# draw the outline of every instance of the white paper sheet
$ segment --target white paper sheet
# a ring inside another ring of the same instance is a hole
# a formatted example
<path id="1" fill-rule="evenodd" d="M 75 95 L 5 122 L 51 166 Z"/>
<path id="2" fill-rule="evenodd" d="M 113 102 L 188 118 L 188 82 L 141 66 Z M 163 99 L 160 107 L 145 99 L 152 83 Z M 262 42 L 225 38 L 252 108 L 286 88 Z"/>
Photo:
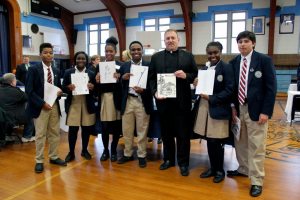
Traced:
<path id="1" fill-rule="evenodd" d="M 215 70 L 198 70 L 198 83 L 196 89 L 196 94 L 201 94 L 212 95 L 213 93 L 214 82 L 215 76 Z"/>
<path id="2" fill-rule="evenodd" d="M 174 73 L 167 73 L 163 74 L 157 74 L 157 87 L 158 97 L 172 98 L 176 98 L 176 77 Z"/>
<path id="3" fill-rule="evenodd" d="M 57 95 L 58 91 L 61 91 L 61 89 L 54 85 L 47 82 L 45 82 L 44 87 L 44 101 L 50 105 L 50 106 L 54 106 L 52 105 L 54 104 L 56 99 L 57 99 Z"/>
<path id="4" fill-rule="evenodd" d="M 99 65 L 99 69 L 101 81 L 101 84 L 108 83 L 116 83 L 116 79 L 114 78 L 114 74 L 116 71 L 116 66 L 115 61 L 112 61 L 108 62 L 100 62 Z"/>
<path id="5" fill-rule="evenodd" d="M 146 89 L 147 84 L 148 72 L 148 68 L 147 66 L 131 65 L 130 73 L 134 75 L 130 76 L 129 85 L 129 87 L 133 87 L 137 86 Z"/>
<path id="6" fill-rule="evenodd" d="M 74 73 L 72 74 L 71 75 L 71 81 L 75 86 L 75 90 L 72 91 L 72 94 L 75 95 L 82 95 L 89 94 L 89 90 L 87 85 L 88 85 L 89 78 L 87 73 Z"/>

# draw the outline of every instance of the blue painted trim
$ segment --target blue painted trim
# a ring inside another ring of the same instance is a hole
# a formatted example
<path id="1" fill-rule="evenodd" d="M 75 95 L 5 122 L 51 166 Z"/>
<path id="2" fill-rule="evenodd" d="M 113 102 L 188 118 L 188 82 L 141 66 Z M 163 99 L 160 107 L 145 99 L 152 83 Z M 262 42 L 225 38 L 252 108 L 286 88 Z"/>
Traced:
<path id="1" fill-rule="evenodd" d="M 79 31 L 86 31 L 88 30 L 88 26 L 89 24 L 93 24 L 98 23 L 98 24 L 103 23 L 109 23 L 109 29 L 115 28 L 115 24 L 111 16 L 102 16 L 104 17 L 99 17 L 89 18 L 83 19 L 83 24 L 75 24 L 74 27 L 76 29 Z"/>
<path id="2" fill-rule="evenodd" d="M 173 9 L 169 9 L 167 10 L 151 11 L 143 12 L 139 12 L 138 16 L 141 20 L 142 19 L 150 17 L 159 17 L 170 16 L 174 15 L 174 11 Z"/>
<path id="3" fill-rule="evenodd" d="M 63 29 L 61 25 L 58 21 L 59 20 L 52 20 L 45 18 L 33 15 L 31 15 L 25 16 L 21 15 L 21 21 L 25 23 L 37 24 L 37 25 L 53 28 L 63 30 Z"/>
<path id="4" fill-rule="evenodd" d="M 88 26 L 84 24 L 75 24 L 74 27 L 74 29 L 77 29 L 79 31 L 87 31 L 87 28 Z"/>
<path id="5" fill-rule="evenodd" d="M 142 26 L 142 20 L 138 18 L 129 18 L 127 19 L 126 20 L 126 27 L 138 26 Z"/>
<path id="6" fill-rule="evenodd" d="M 182 18 L 171 18 L 170 21 L 171 24 L 178 23 L 184 23 L 184 19 Z"/>

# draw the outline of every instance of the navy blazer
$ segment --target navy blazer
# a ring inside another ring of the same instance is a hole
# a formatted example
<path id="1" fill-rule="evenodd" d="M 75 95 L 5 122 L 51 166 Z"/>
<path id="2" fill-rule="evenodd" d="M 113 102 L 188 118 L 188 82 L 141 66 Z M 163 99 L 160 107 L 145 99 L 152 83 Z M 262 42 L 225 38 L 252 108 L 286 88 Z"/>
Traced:
<path id="1" fill-rule="evenodd" d="M 130 73 L 131 63 L 131 61 L 130 61 L 123 63 L 123 64 L 120 69 L 121 79 L 120 77 L 122 89 L 122 95 L 121 110 L 121 114 L 124 114 L 126 106 L 128 96 L 129 84 L 129 80 L 123 80 L 122 77 L 125 73 Z M 153 108 L 153 100 L 149 86 L 149 81 L 147 81 L 147 87 L 141 94 L 141 96 L 144 107 L 146 113 L 149 114 L 152 112 Z M 149 62 L 142 60 L 142 66 L 149 66 Z"/>
<path id="2" fill-rule="evenodd" d="M 28 104 L 26 110 L 29 115 L 33 118 L 35 118 L 39 117 L 40 113 L 45 102 L 43 98 L 44 98 L 44 72 L 42 63 L 37 64 L 37 65 L 29 67 L 25 84 L 25 90 L 28 96 Z M 60 73 L 58 69 L 52 66 L 51 66 L 53 73 L 54 77 L 53 81 L 55 86 L 61 88 Z M 59 103 L 56 104 L 58 104 L 59 112 L 60 114 L 60 110 Z M 58 97 L 56 101 L 58 101 Z"/>
<path id="3" fill-rule="evenodd" d="M 18 65 L 16 69 L 16 79 L 20 81 L 24 84 L 25 84 L 27 73 L 28 71 L 24 63 L 19 65 Z"/>
<path id="4" fill-rule="evenodd" d="M 259 115 L 262 114 L 268 115 L 270 119 L 273 113 L 277 89 L 276 79 L 276 75 L 273 63 L 270 57 L 260 53 L 253 51 L 251 58 L 251 61 L 248 74 L 247 91 L 248 110 L 250 117 L 252 121 L 259 121 Z M 239 114 L 238 90 L 239 86 L 239 79 L 240 69 L 241 55 L 239 55 L 230 61 L 233 67 L 235 80 L 235 91 L 234 100 L 235 106 Z"/>
<path id="5" fill-rule="evenodd" d="M 215 69 L 215 78 L 214 82 L 213 95 L 209 95 L 209 114 L 211 118 L 216 119 L 231 119 L 232 112 L 231 111 L 231 107 L 230 105 L 234 88 L 234 83 L 232 66 L 231 65 L 226 63 L 221 60 L 216 66 Z M 207 67 L 204 68 L 207 69 Z"/>
<path id="6" fill-rule="evenodd" d="M 72 96 L 72 91 L 68 89 L 67 85 L 71 84 L 71 74 L 74 74 L 75 72 L 75 68 L 71 68 L 67 70 L 66 70 L 64 75 L 62 88 L 64 93 L 67 93 L 68 95 L 66 100 L 65 101 L 65 112 L 68 114 L 70 107 L 72 103 L 73 95 Z M 91 92 L 87 95 L 84 96 L 86 96 L 86 100 L 87 110 L 89 114 L 95 113 L 95 105 L 93 96 L 94 92 L 93 91 L 89 91 Z M 87 69 L 86 72 L 87 73 L 88 73 L 89 78 L 89 82 L 95 85 L 95 75 L 93 71 Z"/>

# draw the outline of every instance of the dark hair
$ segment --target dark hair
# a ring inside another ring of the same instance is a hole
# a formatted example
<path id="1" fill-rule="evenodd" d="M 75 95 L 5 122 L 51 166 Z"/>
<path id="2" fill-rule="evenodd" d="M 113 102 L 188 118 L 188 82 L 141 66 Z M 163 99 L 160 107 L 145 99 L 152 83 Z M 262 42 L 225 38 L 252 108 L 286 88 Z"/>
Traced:
<path id="1" fill-rule="evenodd" d="M 114 36 L 109 37 L 106 41 L 106 45 L 105 48 L 108 46 L 112 46 L 113 47 L 115 51 L 117 51 L 117 47 L 118 41 Z"/>
<path id="2" fill-rule="evenodd" d="M 256 37 L 254 33 L 250 31 L 242 31 L 244 32 L 240 32 L 237 37 L 236 39 L 237 43 L 240 39 L 247 38 L 253 42 L 254 43 L 256 43 Z"/>
<path id="3" fill-rule="evenodd" d="M 137 41 L 132 41 L 129 46 L 129 50 L 130 50 L 132 45 L 135 44 L 139 44 L 142 48 L 143 50 L 143 46 L 141 42 Z"/>
<path id="4" fill-rule="evenodd" d="M 223 48 L 223 47 L 221 43 L 217 41 L 211 41 L 213 42 L 209 42 L 207 45 L 206 50 L 210 47 L 212 46 L 217 47 L 220 51 L 221 53 Z"/>
<path id="5" fill-rule="evenodd" d="M 42 53 L 43 49 L 46 48 L 51 48 L 53 51 L 53 47 L 52 44 L 48 43 L 42 43 L 40 46 L 39 51 L 40 49 L 40 53 Z"/>
<path id="6" fill-rule="evenodd" d="M 76 59 L 79 54 L 84 54 L 86 58 L 86 65 L 88 62 L 88 58 L 89 58 L 87 54 L 83 51 L 78 51 L 80 52 L 76 52 L 74 56 L 74 60 L 76 65 Z"/>

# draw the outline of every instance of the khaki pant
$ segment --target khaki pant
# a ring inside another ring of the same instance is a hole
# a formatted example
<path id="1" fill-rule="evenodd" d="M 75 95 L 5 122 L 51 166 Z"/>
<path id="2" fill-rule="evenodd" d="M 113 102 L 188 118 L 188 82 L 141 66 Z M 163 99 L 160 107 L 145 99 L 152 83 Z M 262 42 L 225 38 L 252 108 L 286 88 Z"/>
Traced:
<path id="1" fill-rule="evenodd" d="M 60 126 L 59 128 L 60 121 L 57 103 L 56 102 L 53 106 L 52 110 L 44 110 L 43 108 L 38 118 L 34 119 L 36 134 L 35 139 L 36 137 L 35 145 L 36 143 L 36 163 L 43 163 L 44 161 L 44 151 L 46 140 L 47 139 L 48 139 L 49 147 L 49 153 L 48 155 L 51 160 L 57 159 L 58 157 L 58 148 L 60 140 Z"/>
<path id="2" fill-rule="evenodd" d="M 150 115 L 147 115 L 144 108 L 142 101 L 140 98 L 128 96 L 126 107 L 125 111 L 122 117 L 122 128 L 125 145 L 124 155 L 129 157 L 133 155 L 134 130 L 134 129 L 136 125 L 137 137 L 137 143 L 138 149 L 137 154 L 139 158 L 145 158 L 146 156 L 147 139 L 147 135 L 149 124 Z"/>
<path id="3" fill-rule="evenodd" d="M 239 165 L 238 171 L 249 176 L 252 185 L 258 185 L 263 186 L 263 181 L 265 174 L 264 167 L 264 163 L 266 151 L 266 140 L 268 125 L 268 123 L 263 124 L 259 125 L 257 121 L 252 121 L 249 116 L 248 109 L 247 105 L 240 106 L 241 133 L 239 142 L 235 139 L 236 154 Z"/>

